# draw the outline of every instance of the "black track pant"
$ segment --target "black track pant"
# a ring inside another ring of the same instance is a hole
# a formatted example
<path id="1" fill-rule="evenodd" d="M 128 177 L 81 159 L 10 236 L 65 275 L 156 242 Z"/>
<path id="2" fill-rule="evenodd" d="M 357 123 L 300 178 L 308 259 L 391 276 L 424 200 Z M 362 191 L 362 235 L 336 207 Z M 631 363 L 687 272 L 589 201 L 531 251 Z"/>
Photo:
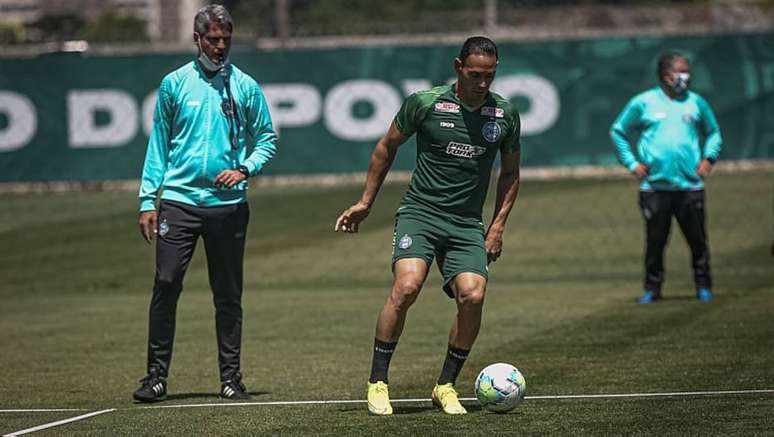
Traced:
<path id="1" fill-rule="evenodd" d="M 159 229 L 156 246 L 156 273 L 149 313 L 148 370 L 155 367 L 163 377 L 168 374 L 173 348 L 177 302 L 180 295 L 184 276 L 193 254 L 199 235 L 203 238 L 208 266 L 209 280 L 213 295 L 215 310 L 220 377 L 223 382 L 229 379 L 239 370 L 242 320 L 241 298 L 243 285 L 243 261 L 246 229 L 249 219 L 249 209 L 246 203 L 221 207 L 200 208 L 169 201 L 162 201 L 159 210 Z"/>
<path id="2" fill-rule="evenodd" d="M 644 289 L 660 292 L 664 278 L 663 256 L 668 239 L 673 215 L 675 217 L 688 244 L 692 255 L 692 264 L 696 288 L 711 287 L 710 258 L 705 221 L 705 192 L 701 191 L 640 191 L 639 204 L 645 221 L 646 233 L 645 270 Z"/>

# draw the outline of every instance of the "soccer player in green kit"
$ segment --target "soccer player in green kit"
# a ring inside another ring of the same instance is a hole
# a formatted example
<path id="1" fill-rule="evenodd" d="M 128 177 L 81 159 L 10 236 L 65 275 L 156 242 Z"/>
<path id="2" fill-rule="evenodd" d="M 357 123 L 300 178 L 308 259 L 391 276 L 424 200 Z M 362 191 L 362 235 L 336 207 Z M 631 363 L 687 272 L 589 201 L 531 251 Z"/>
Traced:
<path id="1" fill-rule="evenodd" d="M 497 260 L 501 253 L 505 223 L 517 197 L 519 188 L 520 122 L 518 113 L 507 100 L 489 90 L 496 73 L 498 54 L 494 42 L 484 37 L 467 38 L 453 65 L 458 77 L 455 83 L 417 92 L 407 98 L 384 136 L 377 142 L 370 161 L 363 193 L 359 201 L 344 211 L 336 221 L 335 230 L 351 233 L 357 232 L 360 223 L 367 217 L 400 145 L 416 132 L 417 152 L 416 167 L 410 185 L 396 214 L 392 264 L 394 279 L 392 290 L 378 316 L 371 373 L 368 385 L 368 408 L 373 415 L 392 415 L 388 389 L 388 367 L 405 322 L 407 311 L 419 294 L 432 262 L 436 258 L 444 280 L 443 290 L 457 303 L 457 314 L 450 331 L 447 355 L 432 395 L 433 403 L 448 414 L 466 414 L 454 388 L 455 381 L 478 335 L 488 276 L 488 263 Z M 494 213 L 489 227 L 485 229 L 482 220 L 482 209 L 487 193 L 494 160 L 499 151 L 501 162 Z"/>

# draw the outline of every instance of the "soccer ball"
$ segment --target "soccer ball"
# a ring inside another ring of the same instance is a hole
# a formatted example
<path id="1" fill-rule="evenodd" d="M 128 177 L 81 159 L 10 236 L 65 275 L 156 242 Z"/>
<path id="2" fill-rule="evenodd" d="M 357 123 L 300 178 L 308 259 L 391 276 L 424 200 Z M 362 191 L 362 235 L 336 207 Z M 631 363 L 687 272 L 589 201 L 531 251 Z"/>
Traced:
<path id="1" fill-rule="evenodd" d="M 503 363 L 496 363 L 485 367 L 479 374 L 475 382 L 475 392 L 478 400 L 482 406 L 491 411 L 499 413 L 504 413 L 509 411 L 516 407 L 524 398 L 526 390 L 526 382 L 520 371 L 515 367 L 509 364 Z"/>

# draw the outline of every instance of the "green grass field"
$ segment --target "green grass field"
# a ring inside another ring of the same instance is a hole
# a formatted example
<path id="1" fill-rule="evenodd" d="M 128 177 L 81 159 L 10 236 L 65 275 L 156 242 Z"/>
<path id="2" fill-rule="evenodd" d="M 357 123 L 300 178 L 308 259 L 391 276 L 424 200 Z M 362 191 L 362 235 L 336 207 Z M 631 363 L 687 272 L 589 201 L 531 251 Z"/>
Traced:
<path id="1" fill-rule="evenodd" d="M 148 304 L 154 264 L 153 251 L 137 233 L 135 193 L 87 193 L 0 195 L 0 300 L 0 409 L 72 408 L 84 411 L 0 413 L 0 434 L 111 407 L 117 411 L 41 432 L 50 435 L 364 435 L 637 434 L 664 435 L 753 435 L 774 433 L 774 393 L 611 398 L 529 399 L 509 414 L 496 416 L 467 401 L 470 413 L 463 417 L 445 417 L 426 402 L 396 403 L 393 417 L 369 417 L 363 402 L 320 405 L 231 406 L 219 400 L 213 310 L 201 244 L 187 276 L 178 311 L 177 341 L 170 379 L 170 400 L 159 405 L 213 404 L 200 408 L 148 409 L 132 403 L 131 395 L 144 371 Z M 715 174 L 708 182 L 709 227 L 716 297 L 712 303 L 695 302 L 687 248 L 675 225 L 668 253 L 665 301 L 645 307 L 633 303 L 641 288 L 643 226 L 636 204 L 636 182 L 630 179 L 526 181 L 508 225 L 503 257 L 493 266 L 481 335 L 457 383 L 462 395 L 470 398 L 477 370 L 495 361 L 513 362 L 526 375 L 529 396 L 614 394 L 774 389 L 774 260 L 771 256 L 773 173 Z M 392 284 L 389 264 L 394 211 L 406 186 L 386 185 L 371 216 L 356 236 L 335 234 L 332 229 L 337 214 L 359 195 L 360 187 L 252 189 L 244 300 L 243 373 L 256 402 L 364 399 L 376 315 Z M 436 267 L 412 312 L 390 369 L 392 398 L 428 398 L 441 365 L 455 305 L 441 293 Z"/>

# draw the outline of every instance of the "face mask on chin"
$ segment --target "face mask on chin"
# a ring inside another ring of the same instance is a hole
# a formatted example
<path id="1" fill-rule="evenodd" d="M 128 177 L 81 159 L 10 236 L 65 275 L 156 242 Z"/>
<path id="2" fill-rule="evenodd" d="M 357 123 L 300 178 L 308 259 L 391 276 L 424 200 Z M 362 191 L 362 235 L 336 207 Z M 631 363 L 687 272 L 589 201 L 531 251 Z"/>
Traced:
<path id="1" fill-rule="evenodd" d="M 674 81 L 671 87 L 673 91 L 677 94 L 682 94 L 688 90 L 690 81 L 690 73 L 676 73 L 674 76 Z"/>
<path id="2" fill-rule="evenodd" d="M 205 53 L 201 48 L 197 40 L 197 45 L 199 48 L 199 54 L 198 59 L 203 68 L 210 73 L 214 73 L 219 71 L 224 66 L 227 61 L 226 57 L 222 62 L 218 63 L 213 62 Z"/>

